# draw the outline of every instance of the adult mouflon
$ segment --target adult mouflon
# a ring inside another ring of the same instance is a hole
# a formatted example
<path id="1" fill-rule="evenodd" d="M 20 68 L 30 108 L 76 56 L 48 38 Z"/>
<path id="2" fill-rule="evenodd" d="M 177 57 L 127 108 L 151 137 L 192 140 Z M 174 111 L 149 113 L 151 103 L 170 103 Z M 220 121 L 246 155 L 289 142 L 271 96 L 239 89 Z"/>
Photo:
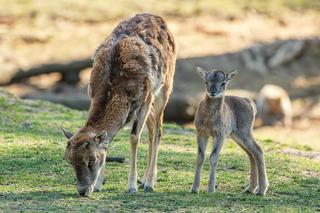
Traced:
<path id="1" fill-rule="evenodd" d="M 268 183 L 263 152 L 253 137 L 252 133 L 253 125 L 256 113 L 256 109 L 254 104 L 250 99 L 233 96 L 225 96 L 224 93 L 229 82 L 237 75 L 237 70 L 227 75 L 222 71 L 215 70 L 207 71 L 198 66 L 197 70 L 206 85 L 206 95 L 199 105 L 195 117 L 195 122 L 197 134 L 198 153 L 197 154 L 197 163 L 194 181 L 190 192 L 198 192 L 200 184 L 202 166 L 205 158 L 205 154 L 208 138 L 211 136 L 214 142 L 213 149 L 210 156 L 210 174 L 208 186 L 208 192 L 214 192 L 216 183 L 216 168 L 219 154 L 224 141 L 230 135 L 246 153 L 250 161 L 250 180 L 249 185 L 246 189 L 246 192 L 255 193 L 258 195 L 265 195 L 268 188 Z"/>
<path id="2" fill-rule="evenodd" d="M 65 153 L 66 160 L 73 166 L 77 181 L 77 189 L 80 195 L 89 196 L 92 192 L 101 190 L 104 177 L 105 161 L 108 145 L 116 134 L 124 125 L 133 120 L 130 140 L 131 146 L 131 160 L 128 181 L 128 192 L 133 193 L 137 191 L 137 147 L 143 127 L 147 124 L 149 136 L 149 152 L 148 165 L 142 180 L 142 186 L 145 192 L 153 191 L 157 174 L 157 163 L 158 149 L 162 130 L 163 112 L 171 93 L 174 73 L 177 48 L 173 36 L 162 18 L 151 14 L 140 14 L 121 22 L 96 50 L 93 57 L 93 63 L 88 90 L 91 101 L 88 118 L 83 127 L 73 134 L 66 130 L 62 130 L 69 141 Z"/>

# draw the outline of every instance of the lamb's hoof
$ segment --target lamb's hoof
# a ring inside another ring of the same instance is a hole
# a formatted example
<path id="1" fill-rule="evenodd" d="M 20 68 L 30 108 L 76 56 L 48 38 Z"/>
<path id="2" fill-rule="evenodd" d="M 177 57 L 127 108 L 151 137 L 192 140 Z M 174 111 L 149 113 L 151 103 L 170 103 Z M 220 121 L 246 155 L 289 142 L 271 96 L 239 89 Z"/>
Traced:
<path id="1" fill-rule="evenodd" d="M 145 186 L 144 189 L 145 194 L 146 193 L 152 192 L 155 190 L 153 188 L 149 186 Z"/>
<path id="2" fill-rule="evenodd" d="M 137 190 L 136 188 L 130 188 L 129 187 L 128 192 L 129 195 L 134 194 L 138 191 Z"/>
<path id="3" fill-rule="evenodd" d="M 95 188 L 93 192 L 100 192 L 102 190 L 100 189 Z"/>
<path id="4" fill-rule="evenodd" d="M 208 188 L 207 192 L 210 194 L 211 194 L 215 193 L 216 189 L 214 188 Z"/>
<path id="5" fill-rule="evenodd" d="M 144 183 L 141 183 L 138 188 L 140 189 L 144 189 L 145 185 Z"/>

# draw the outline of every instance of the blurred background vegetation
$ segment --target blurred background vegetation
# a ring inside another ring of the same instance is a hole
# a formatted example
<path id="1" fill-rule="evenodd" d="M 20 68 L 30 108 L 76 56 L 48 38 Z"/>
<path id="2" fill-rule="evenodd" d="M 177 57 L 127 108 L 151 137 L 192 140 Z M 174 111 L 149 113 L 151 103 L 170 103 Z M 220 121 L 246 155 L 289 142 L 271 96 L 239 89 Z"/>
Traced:
<path id="1" fill-rule="evenodd" d="M 73 108 L 88 109 L 89 101 L 85 91 L 89 80 L 92 53 L 102 40 L 104 40 L 119 22 L 132 16 L 137 13 L 146 12 L 160 15 L 166 20 L 177 41 L 179 48 L 174 91 L 166 113 L 167 120 L 177 122 L 190 123 L 203 92 L 202 82 L 194 72 L 196 65 L 209 69 L 217 68 L 226 70 L 239 69 L 240 75 L 230 86 L 230 93 L 256 99 L 261 88 L 266 84 L 274 84 L 283 87 L 287 92 L 293 104 L 294 129 L 283 128 L 284 134 L 278 134 L 276 139 L 281 140 L 289 134 L 296 134 L 292 141 L 300 144 L 306 138 L 313 138 L 310 143 L 315 145 L 320 136 L 313 127 L 319 124 L 320 116 L 320 50 L 320 1 L 310 0 L 223 0 L 219 1 L 209 0 L 142 0 L 138 1 L 124 0 L 115 1 L 107 0 L 57 0 L 53 1 L 33 0 L 0 0 L 0 84 L 13 93 L 23 98 L 42 99 L 64 104 Z M 17 74 L 25 73 L 35 68 L 37 72 L 44 70 L 46 74 L 27 77 L 13 81 Z M 53 64 L 63 65 L 64 71 L 57 70 L 45 71 Z M 76 70 L 70 65 L 74 62 L 84 64 L 84 68 Z M 266 135 L 273 131 L 273 127 L 258 129 Z M 67 81 L 64 76 L 69 73 L 73 81 Z M 276 66 L 271 62 L 277 61 Z M 279 55 L 286 56 L 279 59 Z"/>
<path id="2" fill-rule="evenodd" d="M 99 22 L 104 22 L 109 19 L 114 19 L 127 17 L 136 13 L 147 11 L 165 16 L 178 17 L 185 17 L 205 15 L 221 16 L 230 15 L 245 15 L 248 10 L 254 10 L 266 15 L 278 15 L 288 11 L 294 11 L 303 13 L 310 12 L 317 12 L 320 8 L 320 2 L 312 0 L 269 0 L 265 1 L 255 0 L 223 0 L 219 1 L 199 0 L 143 0 L 139 1 L 121 0 L 115 2 L 111 0 L 96 0 L 88 2 L 87 0 L 61 0 L 53 1 L 31 0 L 0 0 L 1 4 L 4 5 L 0 10 L 3 15 L 13 16 L 19 18 L 26 18 L 31 14 L 45 17 L 51 19 L 60 18 L 72 21 Z"/>

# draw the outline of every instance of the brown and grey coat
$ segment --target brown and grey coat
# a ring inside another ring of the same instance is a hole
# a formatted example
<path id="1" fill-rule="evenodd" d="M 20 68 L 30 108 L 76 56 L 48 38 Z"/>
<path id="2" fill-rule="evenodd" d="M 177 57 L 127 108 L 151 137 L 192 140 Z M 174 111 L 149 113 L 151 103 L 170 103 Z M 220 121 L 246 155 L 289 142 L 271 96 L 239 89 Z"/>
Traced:
<path id="1" fill-rule="evenodd" d="M 88 118 L 84 126 L 74 135 L 65 133 L 69 140 L 66 152 L 66 158 L 73 166 L 76 171 L 78 191 L 81 195 L 89 196 L 93 190 L 100 190 L 102 179 L 107 145 L 122 127 L 132 120 L 133 124 L 131 134 L 131 165 L 129 174 L 128 187 L 129 193 L 137 192 L 137 146 L 143 126 L 147 124 L 149 135 L 149 157 L 147 169 L 142 180 L 145 192 L 153 190 L 156 177 L 158 148 L 161 135 L 163 112 L 169 98 L 172 88 L 177 48 L 173 37 L 166 24 L 161 17 L 149 14 L 139 14 L 120 23 L 98 48 L 93 57 L 93 64 L 88 91 L 91 101 Z"/>
<path id="2" fill-rule="evenodd" d="M 214 142 L 213 149 L 210 156 L 210 174 L 208 186 L 208 192 L 214 192 L 216 183 L 216 168 L 219 154 L 225 139 L 230 136 L 234 139 L 241 148 L 245 151 L 249 158 L 251 167 L 250 172 L 250 183 L 246 190 L 247 192 L 254 193 L 261 195 L 265 195 L 268 187 L 264 158 L 262 150 L 253 137 L 252 132 L 253 124 L 256 113 L 256 109 L 254 104 L 250 99 L 233 96 L 223 96 L 228 83 L 237 73 L 236 71 L 226 75 L 224 72 L 215 70 L 211 71 L 207 71 L 199 67 L 197 71 L 206 84 L 206 93 L 205 97 L 200 103 L 195 116 L 195 123 L 197 134 L 198 151 L 197 158 L 197 163 L 194 181 L 191 190 L 193 192 L 198 192 L 200 184 L 202 166 L 205 158 L 205 154 L 208 138 L 212 137 Z"/>

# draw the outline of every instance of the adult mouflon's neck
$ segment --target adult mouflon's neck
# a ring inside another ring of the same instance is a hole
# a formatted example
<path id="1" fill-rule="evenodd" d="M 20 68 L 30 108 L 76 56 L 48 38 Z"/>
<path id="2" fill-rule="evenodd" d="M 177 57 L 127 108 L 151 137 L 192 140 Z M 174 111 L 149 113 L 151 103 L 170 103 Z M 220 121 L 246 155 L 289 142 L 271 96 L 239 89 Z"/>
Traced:
<path id="1" fill-rule="evenodd" d="M 206 93 L 205 100 L 208 104 L 210 109 L 217 112 L 221 112 L 223 108 L 224 100 L 224 96 L 215 98 L 211 97 L 209 97 Z"/>
<path id="2" fill-rule="evenodd" d="M 91 128 L 98 132 L 101 131 L 106 131 L 109 136 L 113 138 L 126 122 L 130 109 L 131 105 L 126 96 L 115 94 L 110 100 L 106 102 L 101 101 L 97 100 L 92 100 L 93 102 L 90 107 L 88 119 L 85 125 L 86 127 Z"/>

